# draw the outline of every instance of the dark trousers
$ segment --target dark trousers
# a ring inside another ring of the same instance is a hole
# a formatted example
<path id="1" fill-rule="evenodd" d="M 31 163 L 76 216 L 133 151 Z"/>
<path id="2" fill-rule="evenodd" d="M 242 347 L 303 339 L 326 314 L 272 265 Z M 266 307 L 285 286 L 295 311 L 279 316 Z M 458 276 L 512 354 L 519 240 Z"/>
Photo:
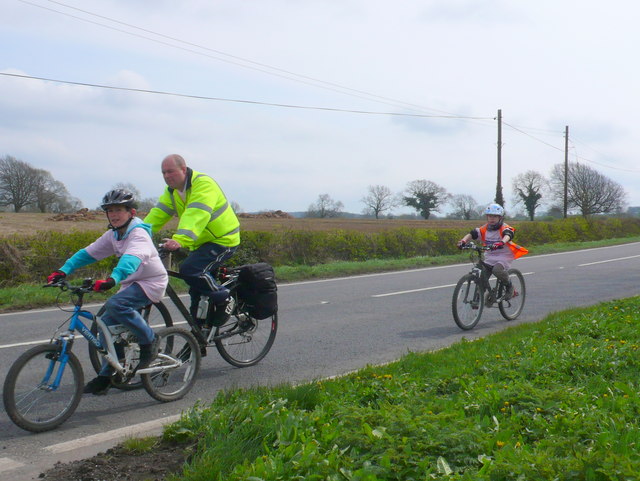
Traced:
<path id="1" fill-rule="evenodd" d="M 191 311 L 192 315 L 195 313 L 200 297 L 204 295 L 209 296 L 214 303 L 225 300 L 229 292 L 220 286 L 215 280 L 212 274 L 222 263 L 233 255 L 238 247 L 228 247 L 213 243 L 206 243 L 197 249 L 191 252 L 188 256 L 181 264 L 179 270 L 180 274 L 186 277 L 184 279 L 189 286 L 189 292 L 191 299 Z"/>

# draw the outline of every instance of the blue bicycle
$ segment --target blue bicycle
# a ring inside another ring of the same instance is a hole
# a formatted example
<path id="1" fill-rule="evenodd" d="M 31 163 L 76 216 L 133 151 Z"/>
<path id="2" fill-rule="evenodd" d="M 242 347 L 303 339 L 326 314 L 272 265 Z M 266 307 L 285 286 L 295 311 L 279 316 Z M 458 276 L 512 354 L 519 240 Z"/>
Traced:
<path id="1" fill-rule="evenodd" d="M 179 399 L 191 391 L 200 367 L 201 357 L 198 341 L 189 331 L 176 327 L 163 328 L 157 331 L 160 341 L 158 356 L 147 369 L 135 370 L 139 360 L 139 348 L 136 337 L 123 325 L 108 326 L 100 319 L 82 308 L 84 295 L 92 291 L 93 280 L 85 279 L 81 286 L 73 286 L 64 280 L 43 287 L 59 287 L 58 305 L 63 311 L 61 295 L 68 292 L 73 306 L 70 317 L 57 329 L 49 343 L 36 346 L 21 355 L 11 367 L 4 382 L 3 401 L 7 414 L 16 425 L 30 432 L 42 432 L 52 430 L 67 420 L 75 411 L 83 394 L 84 376 L 80 362 L 71 349 L 78 331 L 114 369 L 111 381 L 114 386 L 129 384 L 134 375 L 139 374 L 144 389 L 155 399 L 164 403 Z M 104 346 L 81 319 L 96 323 L 105 340 Z"/>

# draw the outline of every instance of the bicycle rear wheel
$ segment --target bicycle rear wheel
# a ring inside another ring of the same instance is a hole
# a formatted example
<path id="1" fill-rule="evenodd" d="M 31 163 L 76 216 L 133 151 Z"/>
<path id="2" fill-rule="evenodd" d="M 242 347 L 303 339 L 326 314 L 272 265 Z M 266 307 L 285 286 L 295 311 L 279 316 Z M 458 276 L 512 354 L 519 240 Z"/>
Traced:
<path id="1" fill-rule="evenodd" d="M 160 302 L 149 305 L 139 311 L 147 323 L 153 327 L 169 327 L 173 326 L 173 321 L 167 308 L 161 300 Z M 90 361 L 96 373 L 99 373 L 102 363 L 102 358 L 93 344 L 89 343 L 88 345 Z M 142 383 L 139 377 L 135 376 L 126 383 L 122 383 L 112 380 L 113 387 L 123 390 L 131 390 L 140 388 Z M 91 327 L 92 334 L 96 336 L 98 332 L 97 322 L 93 321 Z M 105 309 L 103 305 L 96 316 L 103 316 Z"/>
<path id="2" fill-rule="evenodd" d="M 483 290 L 478 278 L 468 273 L 459 280 L 453 292 L 452 305 L 453 316 L 456 323 L 462 330 L 469 330 L 474 328 L 480 319 L 484 308 L 484 299 Z"/>
<path id="3" fill-rule="evenodd" d="M 524 307 L 526 296 L 526 290 L 524 278 L 521 272 L 516 269 L 509 269 L 508 271 L 514 290 L 514 294 L 511 299 L 500 302 L 498 307 L 503 317 L 507 320 L 515 320 L 521 313 Z"/>
<path id="4" fill-rule="evenodd" d="M 262 320 L 258 320 L 245 313 L 236 312 L 224 325 L 217 327 L 214 338 L 216 347 L 223 359 L 235 367 L 247 367 L 255 365 L 267 355 L 273 344 L 276 336 L 278 321 L 277 314 Z"/>
<path id="5" fill-rule="evenodd" d="M 72 352 L 68 352 L 68 361 L 61 378 L 59 386 L 55 389 L 51 387 L 62 366 L 59 360 L 60 346 L 49 344 L 36 346 L 22 354 L 11 367 L 5 379 L 3 390 L 3 400 L 6 411 L 11 420 L 22 429 L 33 432 L 42 432 L 51 430 L 62 424 L 74 413 L 81 399 L 84 382 L 83 374 L 80 362 Z"/>
<path id="6" fill-rule="evenodd" d="M 187 394 L 193 386 L 200 368 L 201 358 L 200 348 L 198 342 L 191 332 L 177 327 L 169 327 L 156 332 L 160 338 L 159 351 L 157 358 L 153 361 L 149 368 L 153 372 L 140 374 L 144 388 L 154 399 L 163 402 L 170 402 L 181 398 Z"/>

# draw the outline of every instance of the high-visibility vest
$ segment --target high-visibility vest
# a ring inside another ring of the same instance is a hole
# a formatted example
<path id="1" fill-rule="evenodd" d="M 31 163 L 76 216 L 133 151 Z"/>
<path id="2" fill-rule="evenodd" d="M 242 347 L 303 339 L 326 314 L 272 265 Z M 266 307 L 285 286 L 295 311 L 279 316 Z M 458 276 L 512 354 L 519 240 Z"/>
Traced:
<path id="1" fill-rule="evenodd" d="M 174 216 L 180 217 L 177 230 L 172 239 L 193 251 L 208 241 L 229 247 L 237 246 L 240 242 L 240 226 L 239 221 L 220 187 L 211 177 L 188 168 L 184 200 L 174 189 L 167 187 L 154 208 L 152 208 L 144 220 L 152 226 L 153 232 L 156 232 Z"/>
<path id="2" fill-rule="evenodd" d="M 513 253 L 515 260 L 527 254 L 529 251 L 525 248 L 517 244 L 510 240 L 506 245 L 508 246 Z M 481 238 L 484 244 L 488 223 L 479 228 Z M 499 231 L 502 239 L 502 232 L 507 228 L 514 232 L 515 232 L 515 228 L 503 223 Z"/>

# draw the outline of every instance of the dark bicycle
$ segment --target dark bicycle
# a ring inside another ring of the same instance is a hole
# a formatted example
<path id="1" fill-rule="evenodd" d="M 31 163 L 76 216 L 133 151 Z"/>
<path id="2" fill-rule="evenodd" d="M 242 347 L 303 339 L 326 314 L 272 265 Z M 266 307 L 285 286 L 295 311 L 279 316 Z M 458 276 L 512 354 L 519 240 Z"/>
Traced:
<path id="1" fill-rule="evenodd" d="M 228 305 L 228 312 L 220 319 L 202 323 L 192 317 L 187 307 L 170 283 L 167 287 L 166 294 L 189 326 L 200 347 L 201 353 L 204 357 L 208 347 L 214 346 L 226 362 L 236 367 L 247 367 L 255 365 L 266 356 L 273 344 L 277 333 L 278 320 L 277 311 L 264 318 L 257 314 L 248 300 L 239 294 L 243 287 L 240 279 L 243 266 L 235 267 L 226 267 L 222 266 L 214 274 L 216 279 L 221 285 L 229 290 L 232 299 Z M 174 324 L 173 320 L 166 305 L 162 301 L 148 306 L 141 312 L 144 318 L 151 322 L 163 324 L 168 327 Z M 98 372 L 100 368 L 100 358 L 94 347 L 90 343 L 89 353 L 93 367 Z M 127 383 L 116 386 L 122 389 L 133 389 L 139 387 L 140 382 L 137 377 Z M 171 253 L 160 247 L 159 252 L 166 266 L 171 266 Z M 182 275 L 168 267 L 167 272 L 170 277 L 184 279 Z"/>
<path id="2" fill-rule="evenodd" d="M 511 268 L 507 271 L 514 289 L 512 297 L 507 294 L 507 285 L 491 276 L 491 267 L 484 263 L 484 253 L 492 248 L 488 246 L 480 245 L 470 242 L 460 248 L 464 250 L 470 250 L 473 266 L 470 272 L 462 277 L 458 282 L 453 293 L 452 306 L 453 316 L 456 323 L 463 330 L 473 329 L 479 321 L 485 307 L 493 307 L 496 303 L 502 316 L 507 320 L 514 320 L 520 315 L 523 309 L 526 297 L 526 289 L 523 275 L 519 270 Z"/>

